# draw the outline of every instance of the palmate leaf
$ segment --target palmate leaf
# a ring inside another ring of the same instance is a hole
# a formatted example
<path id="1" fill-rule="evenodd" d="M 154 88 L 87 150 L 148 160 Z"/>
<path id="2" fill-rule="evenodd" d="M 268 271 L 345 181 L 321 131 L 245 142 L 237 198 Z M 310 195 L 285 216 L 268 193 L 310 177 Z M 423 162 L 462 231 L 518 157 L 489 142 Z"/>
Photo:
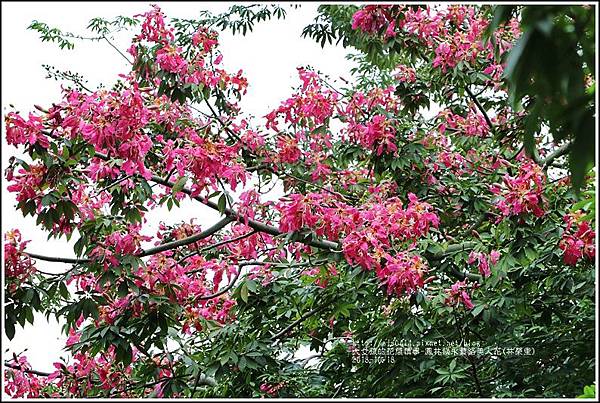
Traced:
<path id="1" fill-rule="evenodd" d="M 569 166 L 573 188 L 578 191 L 584 185 L 584 177 L 594 164 L 594 155 L 596 134 L 594 124 L 594 101 L 592 97 L 585 97 L 586 90 L 583 75 L 583 71 L 586 64 L 577 49 L 582 47 L 589 48 L 584 42 L 590 40 L 583 36 L 575 36 L 570 32 L 574 29 L 562 21 L 566 10 L 552 6 L 525 6 L 521 10 L 523 33 L 508 54 L 504 76 L 508 84 L 510 101 L 513 108 L 517 110 L 521 108 L 524 99 L 530 100 L 523 141 L 529 155 L 535 155 L 535 138 L 540 135 L 540 123 L 547 122 L 556 141 L 567 139 L 573 142 L 569 155 Z M 508 19 L 513 11 L 511 7 L 497 6 L 492 27 L 496 28 Z"/>

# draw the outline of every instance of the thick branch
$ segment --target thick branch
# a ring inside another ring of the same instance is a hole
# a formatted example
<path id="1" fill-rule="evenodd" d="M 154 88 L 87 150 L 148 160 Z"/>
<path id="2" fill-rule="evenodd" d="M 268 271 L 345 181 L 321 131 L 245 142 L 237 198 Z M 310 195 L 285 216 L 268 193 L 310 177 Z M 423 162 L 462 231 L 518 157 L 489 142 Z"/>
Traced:
<path id="1" fill-rule="evenodd" d="M 165 251 L 173 249 L 193 243 L 212 235 L 220 230 L 235 220 L 231 217 L 225 217 L 208 229 L 199 233 L 183 239 L 163 244 L 156 247 L 145 250 L 140 253 L 133 255 L 139 257 L 144 257 L 156 254 Z M 76 258 L 53 257 L 27 252 L 22 252 L 26 255 L 32 258 L 52 262 L 58 262 L 76 264 L 90 263 L 93 259 L 85 258 L 78 259 Z"/>
<path id="2" fill-rule="evenodd" d="M 235 220 L 231 217 L 225 217 L 208 229 L 197 234 L 180 240 L 171 242 L 164 244 L 158 246 L 147 250 L 136 256 L 143 257 L 159 253 L 167 250 L 174 249 L 178 247 L 188 245 L 208 237 L 219 231 L 230 223 Z"/>
<path id="3" fill-rule="evenodd" d="M 275 236 L 284 234 L 276 227 L 260 222 L 254 220 L 248 219 L 248 226 L 260 232 L 266 233 Z M 322 249 L 331 250 L 339 250 L 340 246 L 337 242 L 333 242 L 328 240 L 298 240 L 298 242 Z M 202 203 L 215 210 L 220 211 L 218 205 L 210 200 L 206 200 L 197 196 L 192 196 L 192 191 L 184 187 L 180 191 L 190 196 L 194 199 Z M 150 181 L 173 189 L 174 183 L 157 175 L 152 175 Z M 235 219 L 237 221 L 246 222 L 246 218 L 234 211 L 228 208 L 223 211 L 225 215 Z M 100 152 L 95 152 L 94 156 L 107 161 L 111 159 L 106 155 Z M 44 134 L 51 134 L 50 132 L 44 131 Z"/>
<path id="4" fill-rule="evenodd" d="M 429 254 L 428 259 L 434 261 L 438 261 L 444 257 L 450 255 L 454 253 L 472 249 L 473 247 L 477 245 L 477 242 L 470 241 L 466 241 L 458 244 L 453 244 L 448 246 L 445 251 L 443 251 L 433 254 Z M 467 278 L 472 281 L 482 282 L 482 278 L 480 275 L 472 273 L 466 272 L 461 272 L 454 268 L 450 268 L 448 273 L 461 280 Z"/>
<path id="5" fill-rule="evenodd" d="M 13 369 L 32 374 L 46 377 L 50 375 L 50 373 L 31 369 L 25 369 L 21 367 L 21 366 L 17 364 L 7 363 L 5 361 L 4 365 L 9 368 Z"/>
<path id="6" fill-rule="evenodd" d="M 572 142 L 568 142 L 555 150 L 550 154 L 543 160 L 541 162 L 542 167 L 545 169 L 552 164 L 553 161 L 562 156 L 568 153 L 573 143 Z"/>
<path id="7" fill-rule="evenodd" d="M 279 229 L 273 226 L 250 219 L 247 219 L 247 225 L 257 231 L 269 234 L 273 236 L 277 236 L 283 234 Z M 339 249 L 339 244 L 328 240 L 298 240 L 298 242 L 302 243 L 322 249 L 333 250 Z M 217 204 L 209 200 L 204 199 L 198 196 L 192 196 L 191 190 L 184 188 L 180 190 L 180 191 L 189 195 L 194 199 L 216 210 L 220 210 Z M 223 212 L 225 215 L 241 222 L 245 222 L 246 219 L 238 213 L 231 209 L 227 208 Z M 151 181 L 172 188 L 174 183 L 153 174 Z"/>
<path id="8" fill-rule="evenodd" d="M 445 251 L 439 252 L 431 255 L 432 258 L 438 260 L 446 256 L 454 253 L 463 251 L 471 249 L 479 243 L 472 241 L 467 241 L 460 243 L 456 244 L 452 244 L 447 247 Z"/>
<path id="9" fill-rule="evenodd" d="M 480 275 L 472 273 L 465 271 L 466 272 L 461 272 L 454 268 L 450 268 L 450 274 L 453 274 L 452 275 L 460 280 L 464 280 L 468 278 L 469 280 L 474 281 L 480 282 L 482 281 L 482 277 Z"/>

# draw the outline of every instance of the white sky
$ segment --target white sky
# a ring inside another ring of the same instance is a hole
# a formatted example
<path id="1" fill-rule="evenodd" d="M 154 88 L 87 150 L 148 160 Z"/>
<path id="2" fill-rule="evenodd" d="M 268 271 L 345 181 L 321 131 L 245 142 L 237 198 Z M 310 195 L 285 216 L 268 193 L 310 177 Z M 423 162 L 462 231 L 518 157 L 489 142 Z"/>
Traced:
<path id="1" fill-rule="evenodd" d="M 2 114 L 12 111 L 8 105 L 12 103 L 25 117 L 35 104 L 48 107 L 54 101 L 60 100 L 60 82 L 46 79 L 42 64 L 52 65 L 61 70 L 70 70 L 84 75 L 90 88 L 100 83 L 110 86 L 118 74 L 128 71 L 128 65 L 108 44 L 101 42 L 77 41 L 74 50 L 60 50 L 56 44 L 41 42 L 37 33 L 26 29 L 33 19 L 44 22 L 65 32 L 83 33 L 89 20 L 94 17 L 110 18 L 119 15 L 130 16 L 150 10 L 150 3 L 136 2 L 88 2 L 84 3 L 40 2 L 34 3 L 22 2 L 8 3 L 2 2 Z M 317 4 L 303 3 L 300 9 L 286 8 L 288 15 L 286 19 L 257 23 L 254 31 L 244 36 L 234 36 L 227 32 L 221 33 L 220 42 L 224 67 L 233 73 L 242 68 L 249 82 L 248 92 L 241 102 L 242 110 L 260 117 L 270 111 L 291 94 L 291 87 L 299 84 L 295 67 L 309 65 L 335 79 L 341 75 L 348 79 L 351 65 L 344 57 L 348 50 L 326 46 L 324 50 L 313 40 L 300 37 L 303 27 L 310 23 L 316 14 Z M 33 368 L 44 371 L 53 371 L 52 363 L 58 361 L 65 341 L 56 322 L 47 323 L 43 315 L 36 315 L 34 325 L 27 324 L 24 330 L 17 325 L 16 337 L 9 342 L 2 329 L 3 348 L 18 353 L 28 347 L 27 355 Z M 15 197 L 6 191 L 6 182 L 2 184 L 2 233 L 13 228 L 19 228 L 25 239 L 32 239 L 27 250 L 48 255 L 73 256 L 72 245 L 63 240 L 46 240 L 47 234 L 36 227 L 34 217 L 23 218 L 21 213 L 14 210 Z M 167 213 L 166 209 L 158 210 L 151 219 L 153 228 L 160 219 L 172 224 L 194 216 L 205 229 L 217 220 L 217 214 L 195 204 L 182 204 L 183 208 Z M 215 12 L 225 11 L 231 4 L 217 3 L 168 3 L 156 2 L 169 17 L 193 18 L 199 10 L 206 9 Z M 16 154 L 16 150 L 6 145 L 4 124 L 2 124 L 2 174 L 10 156 Z M 41 270 L 59 272 L 68 268 L 65 264 L 37 262 Z M 116 37 L 116 44 L 124 52 L 134 31 Z"/>

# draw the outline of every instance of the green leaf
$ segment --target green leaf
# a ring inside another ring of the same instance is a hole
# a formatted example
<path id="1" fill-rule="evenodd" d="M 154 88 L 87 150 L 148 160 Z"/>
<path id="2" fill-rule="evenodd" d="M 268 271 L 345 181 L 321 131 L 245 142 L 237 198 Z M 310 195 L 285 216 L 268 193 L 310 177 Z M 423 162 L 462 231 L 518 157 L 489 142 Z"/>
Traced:
<path id="1" fill-rule="evenodd" d="M 179 178 L 178 178 L 176 182 L 174 184 L 172 188 L 172 193 L 175 194 L 181 191 L 184 187 L 188 179 L 187 176 L 183 176 Z"/>
<path id="2" fill-rule="evenodd" d="M 588 385 L 584 386 L 584 393 L 581 395 L 577 396 L 577 398 L 595 398 L 595 385 Z"/>
<path id="3" fill-rule="evenodd" d="M 240 296 L 245 303 L 249 302 L 248 301 L 248 288 L 246 283 L 244 283 L 241 287 L 240 292 Z"/>
<path id="4" fill-rule="evenodd" d="M 10 341 L 11 340 L 14 338 L 15 333 L 15 329 L 14 322 L 10 321 L 6 321 L 5 324 L 5 333 Z"/>
<path id="5" fill-rule="evenodd" d="M 224 213 L 226 206 L 226 200 L 227 200 L 225 195 L 224 193 L 219 197 L 218 202 L 218 211 L 222 214 Z"/>
<path id="6" fill-rule="evenodd" d="M 70 294 L 65 283 L 64 282 L 60 282 L 59 288 L 59 292 L 60 296 L 64 298 L 64 299 L 68 299 L 70 295 Z"/>
<path id="7" fill-rule="evenodd" d="M 245 283 L 249 291 L 254 292 L 258 291 L 257 290 L 257 285 L 256 281 L 252 280 L 247 280 Z"/>
<path id="8" fill-rule="evenodd" d="M 118 296 L 120 297 L 124 297 L 128 294 L 129 290 L 126 281 L 122 281 L 118 287 Z"/>

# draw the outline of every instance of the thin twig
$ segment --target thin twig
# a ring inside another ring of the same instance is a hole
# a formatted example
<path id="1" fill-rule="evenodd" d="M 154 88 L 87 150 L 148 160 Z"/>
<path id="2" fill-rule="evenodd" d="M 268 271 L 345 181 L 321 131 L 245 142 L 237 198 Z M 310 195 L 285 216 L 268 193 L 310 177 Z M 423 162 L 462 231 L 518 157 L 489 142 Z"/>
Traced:
<path id="1" fill-rule="evenodd" d="M 130 64 L 133 65 L 133 62 L 129 60 L 129 59 L 125 54 L 121 52 L 121 50 L 116 47 L 106 36 L 101 37 L 112 47 Z"/>

